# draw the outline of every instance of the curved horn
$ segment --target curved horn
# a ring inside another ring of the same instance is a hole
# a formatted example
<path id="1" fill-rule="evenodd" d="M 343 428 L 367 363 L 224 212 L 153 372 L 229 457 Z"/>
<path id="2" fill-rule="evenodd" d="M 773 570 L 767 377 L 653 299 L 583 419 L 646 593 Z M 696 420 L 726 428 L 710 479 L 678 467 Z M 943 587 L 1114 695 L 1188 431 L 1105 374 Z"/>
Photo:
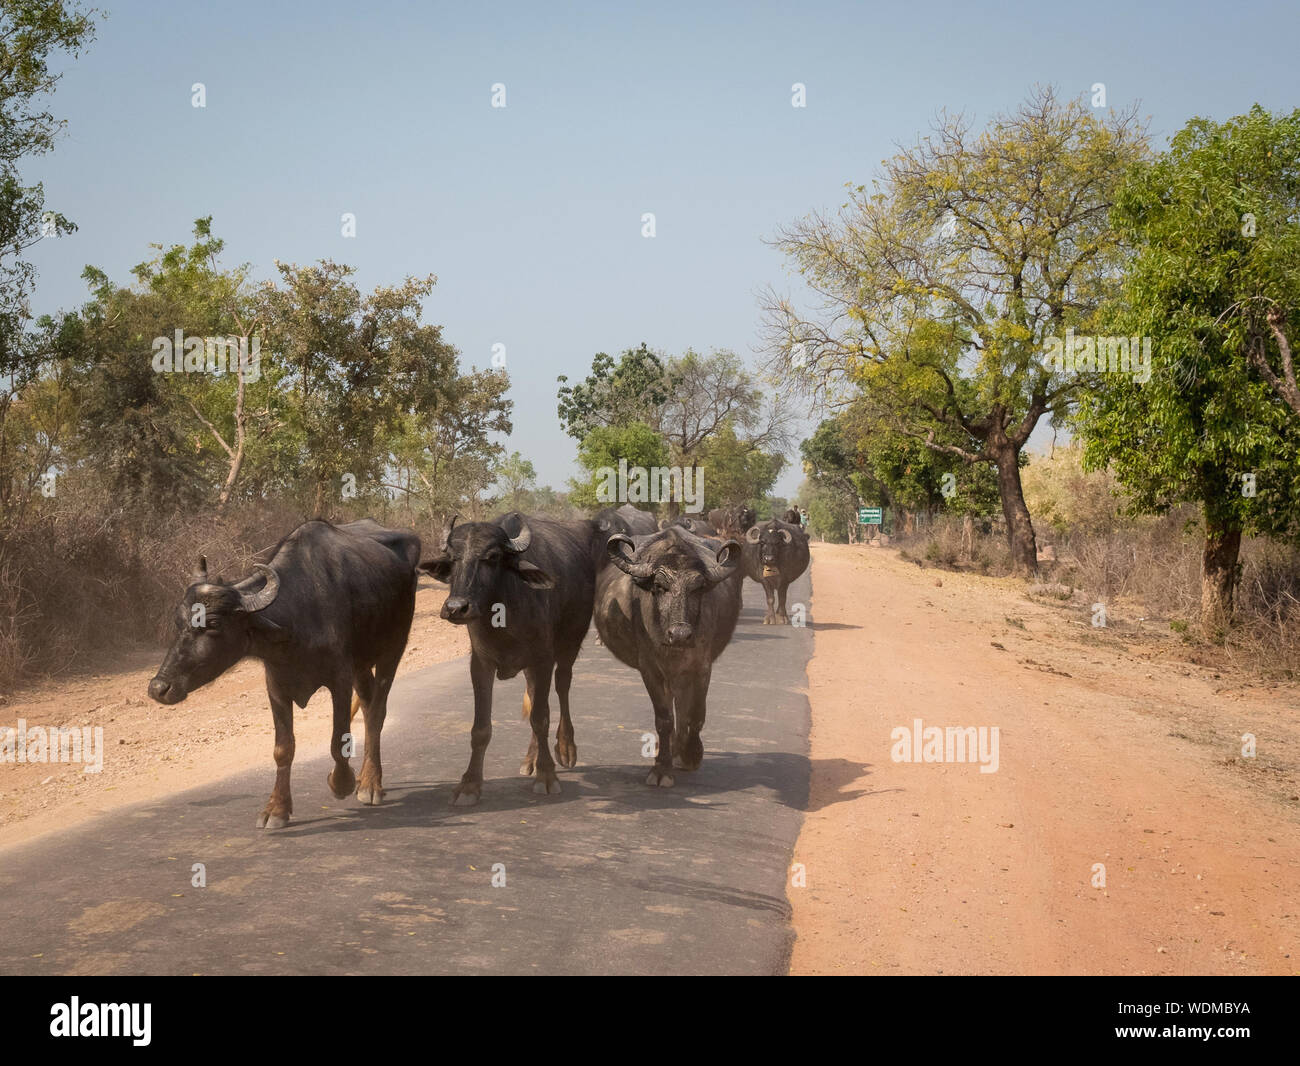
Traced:
<path id="1" fill-rule="evenodd" d="M 790 531 L 782 529 L 784 530 L 780 530 L 785 543 L 788 544 L 792 542 L 792 535 Z"/>
<path id="2" fill-rule="evenodd" d="M 616 534 L 607 541 L 606 549 L 612 562 L 621 570 L 634 579 L 646 579 L 654 575 L 655 567 L 652 563 L 640 562 L 635 561 L 633 557 L 624 553 L 622 545 L 627 545 L 635 555 L 635 544 L 628 536 L 621 534 Z"/>
<path id="3" fill-rule="evenodd" d="M 449 545 L 449 538 L 458 518 L 458 514 L 453 514 L 448 524 L 444 529 L 441 547 L 443 553 L 447 552 Z"/>
<path id="4" fill-rule="evenodd" d="M 245 611 L 254 612 L 263 610 L 273 602 L 278 594 L 280 581 L 278 576 L 272 567 L 261 564 L 255 564 L 254 569 L 265 577 L 265 583 L 262 589 L 255 593 L 248 594 L 240 593 L 241 605 Z"/>
<path id="5" fill-rule="evenodd" d="M 761 532 L 757 526 L 751 526 L 745 533 L 745 537 L 748 543 L 756 544 L 760 541 Z"/>
<path id="6" fill-rule="evenodd" d="M 516 536 L 509 538 L 508 545 L 508 550 L 514 553 L 522 553 L 530 546 L 532 534 L 525 519 L 520 514 L 520 527 L 519 532 Z"/>
<path id="7" fill-rule="evenodd" d="M 711 583 L 719 582 L 734 574 L 740 562 L 743 549 L 740 543 L 733 539 L 728 539 L 718 550 L 716 554 L 716 562 L 709 564 L 707 568 L 707 574 Z"/>

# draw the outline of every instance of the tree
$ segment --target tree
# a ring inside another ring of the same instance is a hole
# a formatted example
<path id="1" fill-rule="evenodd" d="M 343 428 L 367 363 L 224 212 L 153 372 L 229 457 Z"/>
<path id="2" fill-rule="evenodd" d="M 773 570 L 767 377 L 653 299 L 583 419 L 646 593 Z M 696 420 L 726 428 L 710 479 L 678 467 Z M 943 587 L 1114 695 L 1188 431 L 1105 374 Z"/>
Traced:
<path id="1" fill-rule="evenodd" d="M 205 364 L 211 354 L 213 372 L 173 374 L 169 379 L 170 386 L 203 429 L 204 443 L 217 445 L 216 463 L 226 467 L 217 498 L 217 511 L 223 510 L 233 495 L 248 453 L 250 429 L 264 439 L 283 421 L 276 385 L 282 373 L 272 360 L 260 360 L 260 331 L 265 310 L 258 293 L 249 282 L 248 263 L 226 272 L 218 263 L 225 243 L 211 234 L 211 216 L 195 220 L 193 245 L 155 246 L 155 257 L 133 269 L 139 283 L 165 299 L 183 333 L 205 339 Z"/>
<path id="2" fill-rule="evenodd" d="M 669 443 L 674 462 L 693 465 L 699 460 L 707 442 L 727 427 L 733 434 L 741 433 L 750 448 L 784 452 L 788 447 L 786 406 L 778 397 L 766 406 L 762 391 L 734 352 L 718 348 L 705 357 L 688 348 L 681 357 L 670 360 L 668 366 L 669 395 L 654 423 Z"/>
<path id="3" fill-rule="evenodd" d="M 668 401 L 672 384 L 669 374 L 659 356 L 649 350 L 643 342 L 637 349 L 625 349 L 617 362 L 603 351 L 593 357 L 591 374 L 582 382 L 570 387 L 564 374 L 558 377 L 561 387 L 558 391 L 558 414 L 567 434 L 580 442 L 594 429 L 637 422 L 656 426 L 660 408 Z"/>
<path id="4" fill-rule="evenodd" d="M 626 502 L 649 504 L 647 500 L 630 500 L 602 498 L 601 489 L 611 484 L 611 473 L 618 471 L 620 460 L 625 461 L 628 467 L 640 467 L 647 470 L 669 465 L 669 452 L 663 440 L 655 430 L 643 423 L 633 422 L 624 426 L 599 426 L 589 432 L 580 445 L 578 463 L 589 473 L 586 478 L 571 479 L 570 501 L 573 505 L 593 510 Z"/>
<path id="5" fill-rule="evenodd" d="M 22 258 L 24 252 L 44 237 L 70 233 L 76 227 L 60 213 L 46 210 L 42 185 L 24 186 L 18 168 L 21 161 L 50 152 L 64 123 L 45 109 L 46 98 L 54 91 L 60 75 L 50 72 L 50 57 L 62 53 L 76 57 L 94 40 L 93 10 L 85 11 L 61 0 L 36 3 L 26 0 L 0 0 L 0 516 L 4 515 L 16 491 L 15 450 L 8 418 L 20 394 L 48 367 L 51 354 L 48 344 L 55 326 L 45 325 L 33 336 L 27 334 L 30 317 L 29 298 L 35 278 L 34 266 Z"/>
<path id="6" fill-rule="evenodd" d="M 1069 327 L 1085 328 L 1112 287 L 1124 253 L 1107 214 L 1124 173 L 1144 154 L 1145 136 L 1130 112 L 1097 117 L 1082 101 L 1060 102 L 1051 89 L 1038 89 L 1012 114 L 997 118 L 978 136 L 962 118 L 942 115 L 931 135 L 887 161 L 873 191 L 856 185 L 836 216 L 813 215 L 781 231 L 774 243 L 793 261 L 821 304 L 810 317 L 770 291 L 766 300 L 770 366 L 789 386 L 826 404 L 846 403 L 873 365 L 889 368 L 863 385 L 898 415 L 899 430 L 966 464 L 994 464 L 1013 557 L 1024 572 L 1037 570 L 1036 543 L 1019 476 L 1021 450 L 1043 416 L 1058 420 L 1067 411 L 1079 381 L 1043 362 L 1042 345 Z M 971 446 L 943 441 L 936 431 L 941 425 L 970 439 Z"/>
<path id="7" fill-rule="evenodd" d="M 789 443 L 787 406 L 779 396 L 766 403 L 762 390 L 734 353 L 720 348 L 705 356 L 688 349 L 678 358 L 662 359 L 643 345 L 626 351 L 617 363 L 604 353 L 596 354 L 591 375 L 580 385 L 559 389 L 559 415 L 569 434 L 585 443 L 594 431 L 639 425 L 653 431 L 665 446 L 666 463 L 682 467 L 714 466 L 704 479 L 711 502 L 715 490 L 740 494 L 720 499 L 719 504 L 761 499 L 780 472 Z M 607 447 L 612 438 L 597 434 L 597 451 Z M 667 501 L 669 514 L 678 513 L 680 500 Z M 645 441 L 635 433 L 636 449 L 644 450 Z"/>
<path id="8" fill-rule="evenodd" d="M 60 52 L 76 57 L 94 40 L 93 10 L 83 11 L 63 0 L 0 0 L 0 379 L 13 371 L 16 339 L 28 316 L 27 300 L 34 280 L 34 268 L 20 257 L 26 249 L 44 237 L 71 232 L 75 227 L 57 212 L 45 212 L 43 186 L 24 187 L 17 168 L 20 161 L 50 152 L 64 123 L 44 108 L 46 99 L 55 88 L 60 76 L 50 71 L 49 60 Z"/>
<path id="9" fill-rule="evenodd" d="M 1085 394 L 1078 421 L 1090 469 L 1112 464 L 1137 513 L 1163 513 L 1182 501 L 1200 503 L 1204 523 L 1201 620 L 1207 638 L 1218 639 L 1230 622 L 1242 533 L 1293 536 L 1300 513 L 1300 472 L 1296 460 L 1300 428 L 1287 398 L 1289 364 L 1286 311 L 1300 296 L 1300 238 L 1295 231 L 1300 160 L 1297 115 L 1275 120 L 1258 107 L 1221 125 L 1198 117 L 1173 137 L 1167 153 L 1134 174 L 1120 194 L 1113 214 L 1118 227 L 1138 249 L 1112 312 L 1114 331 L 1151 338 L 1154 369 L 1147 383 L 1121 378 Z M 1282 378 L 1270 370 L 1273 358 L 1279 361 Z"/>
<path id="10" fill-rule="evenodd" d="M 535 468 L 531 461 L 525 459 L 516 451 L 498 463 L 495 469 L 496 483 L 502 487 L 501 504 L 512 511 L 523 509 L 523 502 L 531 487 L 535 485 L 537 476 Z"/>
<path id="11" fill-rule="evenodd" d="M 349 279 L 355 269 L 329 261 L 306 267 L 277 264 L 284 287 L 270 286 L 263 295 L 263 314 L 274 353 L 286 366 L 285 384 L 292 395 L 288 424 L 301 443 L 301 460 L 316 514 L 324 513 L 326 500 L 352 488 L 359 497 L 383 493 L 393 437 L 403 428 L 403 417 L 435 409 L 456 377 L 456 350 L 442 340 L 440 327 L 420 323 L 421 303 L 435 284 L 435 277 L 407 278 L 401 285 L 381 287 L 364 297 Z"/>
<path id="12" fill-rule="evenodd" d="M 480 515 L 479 494 L 495 480 L 495 470 L 504 448 L 492 438 L 497 434 L 509 434 L 513 427 L 510 419 L 513 403 L 506 397 L 510 383 L 506 372 L 494 369 L 451 375 L 428 405 L 405 416 L 393 448 L 399 484 L 395 487 L 406 494 L 408 501 L 420 501 L 427 517 L 445 517 L 453 513 Z"/>
<path id="13" fill-rule="evenodd" d="M 732 424 L 726 421 L 699 449 L 698 460 L 704 481 L 704 511 L 737 503 L 744 503 L 759 509 L 787 463 L 784 456 L 763 451 L 755 442 L 738 437 Z"/>

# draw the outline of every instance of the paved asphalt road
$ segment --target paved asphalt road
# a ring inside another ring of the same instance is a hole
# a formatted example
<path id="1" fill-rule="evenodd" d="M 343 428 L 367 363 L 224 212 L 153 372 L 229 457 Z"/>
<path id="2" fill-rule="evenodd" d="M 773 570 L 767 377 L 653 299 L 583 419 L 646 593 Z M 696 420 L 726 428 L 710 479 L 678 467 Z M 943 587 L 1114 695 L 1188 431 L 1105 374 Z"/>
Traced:
<path id="1" fill-rule="evenodd" d="M 784 974 L 793 940 L 785 886 L 808 789 L 806 668 L 813 640 L 810 628 L 762 626 L 762 589 L 746 580 L 745 605 L 733 642 L 713 670 L 702 768 L 677 774 L 673 789 L 647 788 L 642 735 L 653 730 L 653 714 L 641 680 L 590 637 L 575 669 L 572 693 L 579 766 L 561 773 L 562 795 L 539 797 L 516 771 L 530 734 L 520 717 L 523 677 L 497 683 L 493 739 L 487 755 L 483 803 L 475 807 L 449 807 L 450 794 L 468 759 L 472 701 L 466 658 L 397 677 L 385 731 L 385 803 L 376 809 L 334 799 L 327 789 L 328 752 L 300 750 L 293 769 L 295 821 L 277 832 L 252 828 L 274 778 L 268 708 L 263 765 L 224 781 L 102 817 L 77 830 L 0 853 L 0 974 L 210 974 L 505 973 Z M 807 574 L 791 589 L 790 602 L 809 602 Z M 207 887 L 191 887 L 192 864 L 205 863 Z M 492 887 L 494 864 L 504 864 L 505 887 Z"/>

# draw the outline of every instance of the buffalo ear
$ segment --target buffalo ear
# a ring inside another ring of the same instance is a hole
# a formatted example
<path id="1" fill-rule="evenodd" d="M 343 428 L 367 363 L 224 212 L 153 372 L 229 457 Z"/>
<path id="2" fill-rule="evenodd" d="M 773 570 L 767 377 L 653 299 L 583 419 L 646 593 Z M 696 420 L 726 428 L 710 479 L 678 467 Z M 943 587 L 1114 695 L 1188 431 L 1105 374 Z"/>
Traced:
<path id="1" fill-rule="evenodd" d="M 427 559 L 419 563 L 417 570 L 425 573 L 441 583 L 449 583 L 453 565 L 452 559 L 446 554 Z"/>
<path id="2" fill-rule="evenodd" d="M 555 580 L 540 568 L 524 559 L 516 557 L 510 557 L 512 567 L 527 584 L 535 589 L 549 590 L 555 587 Z"/>

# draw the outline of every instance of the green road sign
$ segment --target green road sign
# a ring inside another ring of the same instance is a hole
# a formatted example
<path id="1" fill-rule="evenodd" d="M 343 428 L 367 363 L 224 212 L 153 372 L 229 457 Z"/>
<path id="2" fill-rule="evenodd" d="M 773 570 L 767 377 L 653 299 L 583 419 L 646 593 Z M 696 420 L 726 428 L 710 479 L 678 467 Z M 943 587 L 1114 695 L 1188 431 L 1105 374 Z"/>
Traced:
<path id="1" fill-rule="evenodd" d="M 881 525 L 883 516 L 881 508 L 860 507 L 858 510 L 858 522 L 865 525 L 870 524 Z"/>

